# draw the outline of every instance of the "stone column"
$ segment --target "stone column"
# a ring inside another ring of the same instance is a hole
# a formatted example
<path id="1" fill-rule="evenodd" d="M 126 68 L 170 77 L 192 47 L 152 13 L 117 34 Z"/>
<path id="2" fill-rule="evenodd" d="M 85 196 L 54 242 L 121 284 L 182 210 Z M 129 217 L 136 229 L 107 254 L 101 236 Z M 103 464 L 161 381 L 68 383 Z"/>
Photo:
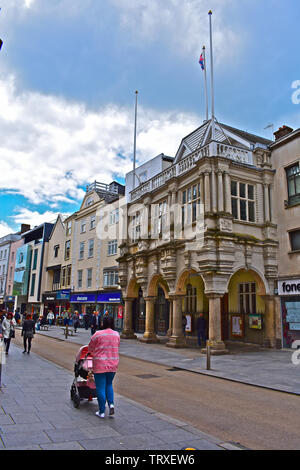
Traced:
<path id="1" fill-rule="evenodd" d="M 132 304 L 134 299 L 128 298 L 124 298 L 125 304 L 124 315 L 123 330 L 121 336 L 121 338 L 126 339 L 137 339 L 137 337 L 134 333 L 132 323 Z"/>
<path id="2" fill-rule="evenodd" d="M 270 222 L 270 214 L 269 197 L 269 188 L 268 184 L 264 184 L 264 204 L 265 210 L 264 215 L 265 213 L 265 222 Z"/>
<path id="3" fill-rule="evenodd" d="M 141 342 L 150 343 L 155 343 L 159 342 L 155 332 L 155 297 L 147 297 L 146 299 L 145 297 L 146 307 L 146 313 L 145 332 L 143 338 L 140 339 Z"/>
<path id="4" fill-rule="evenodd" d="M 211 175 L 211 198 L 212 196 L 211 209 L 213 213 L 216 213 L 217 211 L 217 196 L 216 179 L 216 175 L 214 170 L 212 170 Z"/>
<path id="5" fill-rule="evenodd" d="M 218 212 L 224 212 L 224 199 L 223 180 L 223 174 L 221 170 L 218 170 L 217 176 L 218 180 Z"/>
<path id="6" fill-rule="evenodd" d="M 171 299 L 169 299 L 169 328 L 167 332 L 167 336 L 172 336 L 173 326 L 173 300 Z"/>
<path id="7" fill-rule="evenodd" d="M 206 294 L 209 300 L 209 339 L 211 346 L 211 355 L 218 355 L 227 354 L 228 352 L 225 347 L 225 343 L 222 341 L 221 322 L 221 298 L 222 296 L 218 293 L 214 293 L 210 294 Z M 206 352 L 206 350 L 204 349 L 201 351 Z"/>
<path id="8" fill-rule="evenodd" d="M 166 345 L 167 347 L 180 348 L 186 347 L 186 345 L 183 334 L 182 323 L 182 303 L 184 296 L 173 296 L 173 311 L 172 334 L 169 341 Z"/>
<path id="9" fill-rule="evenodd" d="M 264 327 L 264 347 L 275 348 L 276 346 L 276 326 L 275 303 L 275 296 L 264 296 L 265 304 Z"/>
<path id="10" fill-rule="evenodd" d="M 211 211 L 211 207 L 210 188 L 210 175 L 208 171 L 204 172 L 204 193 L 205 211 L 206 213 Z"/>
<path id="11" fill-rule="evenodd" d="M 230 176 L 228 172 L 225 172 L 224 180 L 225 180 L 224 188 L 225 190 L 225 212 L 229 214 L 231 214 L 232 210 L 231 205 L 231 181 Z"/>

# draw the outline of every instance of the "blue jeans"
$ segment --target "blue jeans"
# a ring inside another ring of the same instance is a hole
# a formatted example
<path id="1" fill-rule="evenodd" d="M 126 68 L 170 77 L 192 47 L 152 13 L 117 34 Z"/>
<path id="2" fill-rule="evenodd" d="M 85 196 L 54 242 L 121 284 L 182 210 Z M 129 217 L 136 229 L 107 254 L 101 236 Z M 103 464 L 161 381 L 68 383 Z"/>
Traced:
<path id="1" fill-rule="evenodd" d="M 113 387 L 112 383 L 115 375 L 115 373 L 111 372 L 105 373 L 98 373 L 94 374 L 95 384 L 96 384 L 97 396 L 99 407 L 100 414 L 105 412 L 105 405 L 107 400 L 108 405 L 114 404 L 114 396 Z"/>

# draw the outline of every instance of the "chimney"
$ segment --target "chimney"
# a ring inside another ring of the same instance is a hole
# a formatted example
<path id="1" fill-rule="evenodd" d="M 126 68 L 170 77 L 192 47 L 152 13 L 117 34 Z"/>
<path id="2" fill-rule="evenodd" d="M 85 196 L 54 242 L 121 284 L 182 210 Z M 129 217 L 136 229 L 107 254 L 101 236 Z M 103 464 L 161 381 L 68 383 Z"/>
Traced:
<path id="1" fill-rule="evenodd" d="M 31 226 L 27 224 L 21 224 L 21 229 L 20 234 L 22 234 L 30 230 L 31 228 Z"/>
<path id="2" fill-rule="evenodd" d="M 274 131 L 275 141 L 276 141 L 289 134 L 294 131 L 293 130 L 291 127 L 287 126 L 283 125 L 285 126 L 280 127 L 275 133 Z"/>

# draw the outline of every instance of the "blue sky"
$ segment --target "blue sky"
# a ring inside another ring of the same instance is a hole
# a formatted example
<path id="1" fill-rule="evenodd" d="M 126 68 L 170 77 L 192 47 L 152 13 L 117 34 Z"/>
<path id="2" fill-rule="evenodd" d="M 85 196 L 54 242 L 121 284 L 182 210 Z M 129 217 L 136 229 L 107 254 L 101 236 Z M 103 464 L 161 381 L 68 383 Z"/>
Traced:
<path id="1" fill-rule="evenodd" d="M 0 59 L 0 235 L 18 228 L 21 221 L 34 224 L 54 219 L 58 212 L 66 214 L 78 209 L 86 183 L 96 180 L 108 183 L 113 179 L 123 180 L 125 174 L 132 166 L 134 91 L 139 89 L 138 158 L 141 163 L 161 152 L 173 156 L 183 137 L 201 124 L 204 118 L 203 77 L 198 60 L 203 43 L 208 47 L 208 9 L 213 9 L 216 109 L 217 120 L 271 138 L 271 131 L 263 129 L 271 122 L 277 128 L 284 124 L 300 128 L 300 106 L 292 103 L 292 83 L 300 78 L 300 56 L 298 48 L 298 22 L 300 7 L 298 0 L 209 0 L 84 0 L 1 0 L 0 35 L 4 42 Z"/>

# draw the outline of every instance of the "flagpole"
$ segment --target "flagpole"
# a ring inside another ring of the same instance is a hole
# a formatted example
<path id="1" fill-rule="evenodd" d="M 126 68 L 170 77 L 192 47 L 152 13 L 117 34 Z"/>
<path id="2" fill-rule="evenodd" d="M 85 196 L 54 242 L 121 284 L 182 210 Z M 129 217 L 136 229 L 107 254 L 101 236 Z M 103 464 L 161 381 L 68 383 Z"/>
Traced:
<path id="1" fill-rule="evenodd" d="M 205 46 L 203 46 L 203 50 L 202 50 L 204 61 L 204 80 L 205 94 L 206 112 L 206 121 L 208 121 L 208 98 L 207 81 L 206 64 L 206 57 Z"/>
<path id="2" fill-rule="evenodd" d="M 213 62 L 213 55 L 212 34 L 212 11 L 210 10 L 208 14 L 209 15 L 209 19 L 210 39 L 210 52 L 211 72 L 211 108 L 212 128 L 212 140 L 215 140 L 215 115 L 214 94 L 214 83 Z"/>
<path id="3" fill-rule="evenodd" d="M 136 91 L 135 94 L 136 94 L 135 109 L 135 116 L 134 135 L 134 146 L 133 165 L 133 189 L 135 189 L 136 171 L 136 146 L 137 128 L 137 114 L 138 96 L 138 91 Z"/>

